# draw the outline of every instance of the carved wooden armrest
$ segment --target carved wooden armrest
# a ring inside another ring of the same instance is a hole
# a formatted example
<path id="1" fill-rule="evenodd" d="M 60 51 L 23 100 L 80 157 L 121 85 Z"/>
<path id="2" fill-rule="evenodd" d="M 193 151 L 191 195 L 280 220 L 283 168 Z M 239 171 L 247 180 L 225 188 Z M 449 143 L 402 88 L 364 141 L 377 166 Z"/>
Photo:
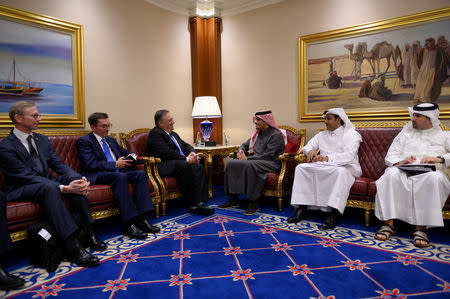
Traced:
<path id="1" fill-rule="evenodd" d="M 278 176 L 277 189 L 281 193 L 284 185 L 289 185 L 290 181 L 293 176 L 293 172 L 296 165 L 296 159 L 295 161 L 296 154 L 292 153 L 283 153 L 278 157 L 281 162 L 281 166 L 280 171 Z"/>
<path id="2" fill-rule="evenodd" d="M 137 159 L 137 163 L 141 164 L 152 165 L 161 163 L 161 159 L 159 158 L 143 156 L 138 156 Z"/>
<path id="3" fill-rule="evenodd" d="M 159 158 L 143 156 L 139 156 L 138 158 L 137 156 L 137 163 L 139 164 L 143 164 L 146 172 L 156 192 L 159 194 L 159 189 L 157 181 L 162 183 L 162 181 L 159 174 L 157 165 L 162 162 L 160 158 Z"/>
<path id="4" fill-rule="evenodd" d="M 302 153 L 301 153 L 297 155 L 296 154 L 295 159 L 299 164 L 302 163 L 306 162 L 306 155 Z"/>
<path id="5" fill-rule="evenodd" d="M 281 162 L 281 167 L 279 175 L 279 185 L 282 184 L 282 181 L 288 167 L 288 161 L 293 160 L 291 161 L 295 161 L 295 154 L 285 153 L 283 153 L 278 157 Z"/>
<path id="6" fill-rule="evenodd" d="M 293 153 L 284 153 L 282 154 L 278 157 L 280 161 L 286 161 L 290 159 L 295 159 L 295 156 L 297 156 Z"/>
<path id="7" fill-rule="evenodd" d="M 157 164 L 161 163 L 161 159 L 159 158 L 143 156 L 138 156 L 136 159 L 137 163 L 136 165 L 143 167 L 153 188 L 154 196 L 152 194 L 152 201 L 155 205 L 155 209 L 156 217 L 159 217 L 159 205 L 162 200 L 163 195 L 164 191 L 160 187 L 161 178 L 159 176 Z"/>

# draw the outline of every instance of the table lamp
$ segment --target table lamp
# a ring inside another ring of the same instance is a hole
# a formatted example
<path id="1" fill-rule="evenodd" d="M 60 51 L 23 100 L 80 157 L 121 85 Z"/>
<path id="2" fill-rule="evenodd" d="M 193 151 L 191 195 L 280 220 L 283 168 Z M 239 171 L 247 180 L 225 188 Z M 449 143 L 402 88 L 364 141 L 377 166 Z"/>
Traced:
<path id="1" fill-rule="evenodd" d="M 217 101 L 217 98 L 213 96 L 201 96 L 195 98 L 194 104 L 192 112 L 192 118 L 205 118 L 205 120 L 200 123 L 200 129 L 202 133 L 203 138 L 205 142 L 205 146 L 216 146 L 216 141 L 209 140 L 213 129 L 213 123 L 207 119 L 210 118 L 218 118 L 222 117 L 220 108 Z"/>

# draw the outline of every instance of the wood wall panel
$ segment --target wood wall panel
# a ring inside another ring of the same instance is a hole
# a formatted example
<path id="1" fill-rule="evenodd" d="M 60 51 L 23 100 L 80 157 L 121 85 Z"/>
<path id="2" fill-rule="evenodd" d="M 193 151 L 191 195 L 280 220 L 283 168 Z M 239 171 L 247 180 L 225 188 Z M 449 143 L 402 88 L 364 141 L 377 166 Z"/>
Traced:
<path id="1" fill-rule="evenodd" d="M 191 46 L 192 82 L 192 105 L 197 96 L 216 96 L 220 107 L 222 111 L 221 63 L 221 19 L 213 17 L 208 19 L 204 19 L 197 17 L 191 17 L 189 21 L 190 28 Z M 223 135 L 222 122 L 222 118 L 210 119 L 213 123 L 214 128 L 210 140 L 216 140 L 217 144 L 221 144 Z M 193 140 L 195 140 L 196 132 L 200 132 L 200 123 L 204 119 L 193 119 Z"/>

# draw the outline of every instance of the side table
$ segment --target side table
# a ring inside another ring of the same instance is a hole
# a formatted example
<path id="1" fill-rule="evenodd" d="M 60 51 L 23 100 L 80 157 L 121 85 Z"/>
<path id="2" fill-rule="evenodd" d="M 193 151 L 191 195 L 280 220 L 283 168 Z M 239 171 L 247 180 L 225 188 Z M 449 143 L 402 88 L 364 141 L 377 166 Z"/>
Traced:
<path id="1" fill-rule="evenodd" d="M 195 151 L 202 157 L 204 158 L 205 167 L 206 173 L 208 180 L 208 196 L 212 199 L 212 175 L 213 157 L 217 155 L 223 158 L 229 157 L 228 156 L 239 149 L 239 145 L 219 145 L 215 146 L 194 146 Z"/>

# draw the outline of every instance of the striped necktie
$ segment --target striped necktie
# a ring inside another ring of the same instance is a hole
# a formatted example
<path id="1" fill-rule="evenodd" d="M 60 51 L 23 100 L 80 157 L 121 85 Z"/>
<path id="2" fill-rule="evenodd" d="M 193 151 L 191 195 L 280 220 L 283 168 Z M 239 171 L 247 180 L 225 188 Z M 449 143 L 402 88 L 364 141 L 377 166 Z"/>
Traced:
<path id="1" fill-rule="evenodd" d="M 27 140 L 30 154 L 31 157 L 34 165 L 36 169 L 37 169 L 39 174 L 44 176 L 44 169 L 42 161 L 39 156 L 38 152 L 37 151 L 32 144 L 31 139 L 32 139 L 32 135 L 29 135 L 26 140 Z"/>

